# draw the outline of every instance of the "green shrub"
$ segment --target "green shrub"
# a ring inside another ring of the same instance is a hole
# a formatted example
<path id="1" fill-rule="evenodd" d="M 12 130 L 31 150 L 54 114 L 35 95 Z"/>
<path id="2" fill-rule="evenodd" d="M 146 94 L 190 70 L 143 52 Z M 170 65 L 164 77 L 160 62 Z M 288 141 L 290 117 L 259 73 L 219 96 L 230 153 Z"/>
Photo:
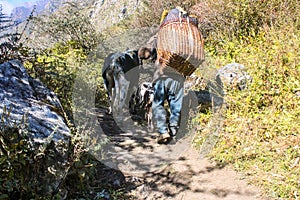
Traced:
<path id="1" fill-rule="evenodd" d="M 31 46 L 38 50 L 52 47 L 57 43 L 68 46 L 70 41 L 76 41 L 76 45 L 80 46 L 85 53 L 87 54 L 95 48 L 98 44 L 100 40 L 100 34 L 96 30 L 96 28 L 91 21 L 89 17 L 89 13 L 86 9 L 85 5 L 78 2 L 67 2 L 57 10 L 57 11 L 43 15 L 39 15 L 33 18 L 31 29 L 32 35 L 33 36 L 28 39 L 27 43 Z"/>
<path id="2" fill-rule="evenodd" d="M 39 148 L 34 144 L 33 140 L 28 137 L 28 133 L 26 125 L 26 117 L 24 116 L 23 120 L 17 123 L 12 121 L 10 117 L 10 111 L 5 108 L 0 116 L 0 186 L 1 184 L 0 193 L 0 199 L 28 199 L 39 198 L 44 188 L 40 183 L 41 179 L 47 172 L 43 171 L 44 164 L 46 161 L 45 155 L 46 146 L 43 148 Z"/>
<path id="3" fill-rule="evenodd" d="M 298 30 L 300 23 L 299 19 L 300 5 L 296 0 L 289 0 L 279 1 L 271 0 L 267 1 L 229 0 L 216 1 L 210 0 L 206 0 L 195 5 L 191 10 L 193 14 L 197 15 L 200 20 L 200 27 L 203 32 L 211 35 L 213 37 L 207 38 L 209 43 L 214 42 L 221 42 L 225 39 L 231 39 L 235 37 L 245 37 L 245 43 L 248 37 L 258 33 L 262 27 L 283 27 L 293 23 Z"/>
<path id="4" fill-rule="evenodd" d="M 33 59 L 25 63 L 25 66 L 28 70 L 28 72 L 32 77 L 37 78 L 51 90 L 55 92 L 58 96 L 66 112 L 70 117 L 71 111 L 71 99 L 73 82 L 80 65 L 86 57 L 82 49 L 78 46 L 76 42 L 70 42 L 66 45 L 56 44 L 53 48 L 45 50 L 38 55 Z"/>
<path id="5" fill-rule="evenodd" d="M 86 73 L 86 69 L 92 74 L 87 74 L 86 78 L 94 79 L 96 76 L 96 86 L 93 81 L 90 86 L 96 88 L 89 88 L 95 90 L 96 96 L 96 100 L 97 104 L 105 104 L 106 100 L 106 94 L 102 82 L 102 78 L 100 74 L 103 62 L 102 58 L 89 58 L 86 52 L 82 49 L 81 45 L 74 41 L 69 41 L 68 43 L 64 44 L 57 43 L 53 48 L 46 49 L 38 54 L 34 59 L 28 60 L 25 64 L 29 74 L 35 78 L 37 78 L 51 90 L 55 92 L 59 98 L 66 113 L 70 120 L 72 121 L 72 99 L 74 83 L 76 76 L 81 73 Z"/>

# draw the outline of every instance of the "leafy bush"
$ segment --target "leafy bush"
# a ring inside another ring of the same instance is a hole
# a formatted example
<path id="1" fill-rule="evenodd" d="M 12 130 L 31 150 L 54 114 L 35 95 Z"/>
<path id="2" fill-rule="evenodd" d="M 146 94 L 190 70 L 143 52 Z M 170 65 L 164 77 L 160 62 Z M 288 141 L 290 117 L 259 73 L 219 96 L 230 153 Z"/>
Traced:
<path id="1" fill-rule="evenodd" d="M 92 24 L 88 15 L 85 11 L 84 4 L 73 2 L 74 3 L 67 2 L 56 12 L 45 15 L 40 15 L 34 18 L 31 28 L 33 40 L 28 40 L 27 43 L 30 46 L 34 46 L 34 48 L 30 48 L 30 51 L 34 56 L 29 60 L 25 64 L 30 75 L 41 80 L 45 85 L 57 94 L 69 119 L 72 120 L 72 93 L 75 79 L 77 73 L 81 73 L 82 68 L 91 68 L 95 69 L 94 71 L 99 72 L 102 63 L 101 59 L 89 64 L 86 62 L 90 53 L 94 50 L 101 40 L 101 34 L 97 32 L 95 28 Z M 100 86 L 96 89 L 103 90 Z"/>
<path id="2" fill-rule="evenodd" d="M 0 198 L 3 199 L 10 197 L 20 198 L 21 197 L 28 198 L 32 198 L 32 196 L 26 192 L 29 190 L 33 190 L 32 185 L 29 180 L 30 175 L 28 170 L 29 162 L 32 157 L 30 150 L 32 146 L 32 144 L 26 136 L 26 131 L 24 131 L 24 122 L 19 124 L 8 124 L 11 123 L 7 120 L 9 117 L 9 110 L 8 112 L 5 107 L 1 116 L 0 120 L 0 168 L 1 172 L 0 175 L 1 193 Z"/>
<path id="3" fill-rule="evenodd" d="M 0 116 L 0 182 L 1 186 L 0 191 L 0 199 L 38 199 L 42 197 L 50 199 L 51 195 L 48 190 L 48 185 L 46 184 L 54 180 L 59 180 L 59 176 L 54 172 L 49 172 L 49 157 L 57 155 L 51 147 L 51 143 L 37 145 L 28 135 L 26 115 L 21 122 L 15 123 L 10 116 L 10 111 L 4 107 L 4 109 Z"/>
<path id="4" fill-rule="evenodd" d="M 69 198 L 102 199 L 103 196 L 109 196 L 114 199 L 126 198 L 123 184 L 125 180 L 124 176 L 120 171 L 107 167 L 90 154 L 84 146 L 82 142 L 82 132 L 73 132 L 74 137 L 70 140 L 69 147 L 67 143 L 68 158 L 64 158 L 63 165 L 62 161 L 55 148 L 53 142 L 38 144 L 33 141 L 29 136 L 26 124 L 26 116 L 20 123 L 14 123 L 10 116 L 10 111 L 5 108 L 0 116 L 0 182 L 1 186 L 0 191 L 0 199 L 58 199 Z M 57 146 L 61 145 L 66 148 L 65 140 L 61 143 L 56 143 Z"/>
<path id="5" fill-rule="evenodd" d="M 104 104 L 106 95 L 103 88 L 101 73 L 100 73 L 103 61 L 102 59 L 95 58 L 97 59 L 88 58 L 88 55 L 78 42 L 74 41 L 70 41 L 65 44 L 58 43 L 53 47 L 40 52 L 34 59 L 28 60 L 25 64 L 29 74 L 35 78 L 37 78 L 46 85 L 46 86 L 57 94 L 68 117 L 72 122 L 72 99 L 74 83 L 76 76 L 81 73 L 85 73 L 86 68 L 94 74 L 87 74 L 91 79 L 97 76 L 97 86 L 91 85 L 96 92 L 97 98 L 96 102 L 100 104 Z M 92 59 L 92 61 L 88 62 L 88 59 Z"/>

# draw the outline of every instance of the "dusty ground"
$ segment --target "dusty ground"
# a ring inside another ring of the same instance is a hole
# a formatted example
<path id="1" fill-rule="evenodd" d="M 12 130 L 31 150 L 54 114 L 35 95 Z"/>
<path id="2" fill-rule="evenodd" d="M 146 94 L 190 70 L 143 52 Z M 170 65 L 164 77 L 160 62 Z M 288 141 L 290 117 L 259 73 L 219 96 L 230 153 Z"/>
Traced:
<path id="1" fill-rule="evenodd" d="M 155 199 L 194 200 L 198 199 L 213 200 L 219 199 L 230 200 L 249 200 L 260 199 L 259 192 L 256 188 L 249 185 L 245 181 L 241 180 L 241 176 L 229 168 L 217 165 L 210 162 L 206 159 L 200 159 L 198 153 L 192 149 L 188 149 L 176 160 L 175 160 L 166 167 L 153 173 L 149 173 L 143 176 L 144 182 L 134 190 L 131 192 L 139 199 Z"/>
<path id="2" fill-rule="evenodd" d="M 107 155 L 110 161 L 106 163 L 122 172 L 126 178 L 127 192 L 135 199 L 143 199 L 147 200 L 158 199 L 187 200 L 205 199 L 206 200 L 215 200 L 219 199 L 226 200 L 250 200 L 261 199 L 259 190 L 253 186 L 247 184 L 246 180 L 242 180 L 242 175 L 238 174 L 227 166 L 221 166 L 212 162 L 200 155 L 200 153 L 191 147 L 192 134 L 183 133 L 184 136 L 178 140 L 176 144 L 162 145 L 158 145 L 155 141 L 155 135 L 147 130 L 145 126 L 140 126 L 135 122 L 131 120 L 122 120 L 117 124 L 112 116 L 105 114 L 105 109 L 99 109 L 97 115 L 102 128 L 106 134 L 110 137 L 112 144 L 109 156 Z"/>

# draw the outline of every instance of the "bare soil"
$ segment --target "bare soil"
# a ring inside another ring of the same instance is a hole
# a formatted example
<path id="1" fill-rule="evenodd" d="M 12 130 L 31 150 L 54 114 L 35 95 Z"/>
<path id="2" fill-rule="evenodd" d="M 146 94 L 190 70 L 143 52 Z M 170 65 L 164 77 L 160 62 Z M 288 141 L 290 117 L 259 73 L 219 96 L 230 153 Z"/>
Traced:
<path id="1" fill-rule="evenodd" d="M 259 189 L 247 183 L 242 174 L 239 174 L 230 168 L 230 166 L 220 165 L 209 160 L 192 147 L 192 143 L 193 133 L 188 133 L 186 129 L 180 131 L 186 131 L 180 139 L 174 144 L 157 144 L 155 140 L 155 135 L 152 131 L 147 131 L 145 126 L 138 125 L 137 122 L 122 120 L 118 124 L 111 115 L 105 114 L 105 108 L 98 109 L 98 119 L 104 132 L 110 137 L 112 144 L 111 152 L 108 156 L 111 162 L 106 163 L 122 172 L 126 178 L 126 193 L 134 199 L 142 199 L 146 200 L 159 199 L 182 200 L 215 200 L 219 199 L 226 200 L 258 200 L 262 199 Z"/>

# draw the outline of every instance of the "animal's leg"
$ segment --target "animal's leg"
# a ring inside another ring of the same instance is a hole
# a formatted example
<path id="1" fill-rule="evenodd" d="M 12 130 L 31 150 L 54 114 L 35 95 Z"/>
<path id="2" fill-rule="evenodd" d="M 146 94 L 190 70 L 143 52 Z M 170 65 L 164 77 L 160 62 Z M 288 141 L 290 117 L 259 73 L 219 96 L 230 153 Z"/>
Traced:
<path id="1" fill-rule="evenodd" d="M 112 110 L 113 96 L 113 89 L 115 86 L 115 85 L 112 72 L 111 68 L 108 68 L 105 72 L 105 76 L 103 77 L 104 79 L 104 86 L 106 90 L 109 100 L 109 103 L 108 114 L 112 114 Z"/>
<path id="2" fill-rule="evenodd" d="M 128 85 L 125 83 L 126 84 L 122 83 L 122 85 L 120 87 L 120 107 L 122 110 L 128 108 L 129 106 L 129 98 L 127 98 L 131 95 L 128 94 Z"/>
<path id="3" fill-rule="evenodd" d="M 154 127 L 152 119 L 152 111 L 150 112 L 148 118 L 149 116 L 148 121 L 149 119 L 148 124 L 148 129 L 151 131 L 155 130 L 154 129 Z"/>
<path id="4" fill-rule="evenodd" d="M 114 113 L 113 112 L 113 107 L 115 100 L 114 102 L 116 94 L 115 90 L 115 86 L 114 88 L 111 88 L 110 104 L 108 112 L 110 114 Z"/>
<path id="5" fill-rule="evenodd" d="M 147 121 L 147 127 L 149 131 L 152 131 L 154 128 L 152 118 L 152 108 L 151 106 L 153 105 L 147 105 L 145 116 L 145 118 Z"/>
<path id="6" fill-rule="evenodd" d="M 136 93 L 134 93 L 130 96 L 129 105 L 129 110 L 130 114 L 136 114 L 137 111 L 136 106 Z"/>
<path id="7" fill-rule="evenodd" d="M 117 80 L 116 79 L 115 84 L 113 99 L 112 107 L 114 114 L 115 112 L 118 116 L 119 111 L 119 107 L 120 95 L 119 80 Z"/>
<path id="8" fill-rule="evenodd" d="M 129 86 L 130 82 L 126 79 L 124 73 L 120 73 L 119 76 L 119 81 L 120 97 L 120 108 L 122 111 L 120 112 L 126 111 L 123 109 L 128 109 L 129 107 L 129 103 L 131 95 L 132 94 L 130 90 L 129 92 Z"/>

